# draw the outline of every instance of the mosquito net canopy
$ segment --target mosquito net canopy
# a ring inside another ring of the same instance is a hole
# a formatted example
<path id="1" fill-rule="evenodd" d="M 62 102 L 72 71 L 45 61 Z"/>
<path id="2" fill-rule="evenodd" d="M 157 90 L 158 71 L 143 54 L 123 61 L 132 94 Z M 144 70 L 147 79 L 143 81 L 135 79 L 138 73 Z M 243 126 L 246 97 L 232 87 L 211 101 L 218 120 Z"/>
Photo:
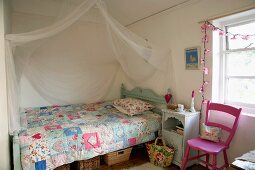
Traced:
<path id="1" fill-rule="evenodd" d="M 63 4 L 55 18 L 53 23 L 45 27 L 24 33 L 6 35 L 6 50 L 7 54 L 6 58 L 8 83 L 8 109 L 10 117 L 10 132 L 20 129 L 19 111 L 21 100 L 20 80 L 25 77 L 42 98 L 46 100 L 51 104 L 57 104 L 86 103 L 117 98 L 120 84 L 124 82 L 130 86 L 140 86 L 152 88 L 158 93 L 164 94 L 167 88 L 174 88 L 174 80 L 170 54 L 168 49 L 161 49 L 139 37 L 123 26 L 108 14 L 106 6 L 103 1 L 99 0 L 67 0 L 58 2 Z M 109 91 L 118 91 L 113 95 L 109 95 Z"/>

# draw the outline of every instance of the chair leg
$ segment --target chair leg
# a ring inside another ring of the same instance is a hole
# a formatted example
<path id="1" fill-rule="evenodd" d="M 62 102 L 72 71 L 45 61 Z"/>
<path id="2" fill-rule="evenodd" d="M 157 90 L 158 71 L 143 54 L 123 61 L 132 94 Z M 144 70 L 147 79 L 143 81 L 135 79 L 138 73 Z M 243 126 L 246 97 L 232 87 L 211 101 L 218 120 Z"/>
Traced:
<path id="1" fill-rule="evenodd" d="M 227 154 L 226 150 L 223 150 L 224 157 L 225 165 L 226 169 L 229 165 Z"/>
<path id="2" fill-rule="evenodd" d="M 206 162 L 209 163 L 209 156 L 211 155 L 207 154 L 206 155 Z M 208 164 L 206 164 L 206 169 L 208 170 Z"/>
<path id="3" fill-rule="evenodd" d="M 189 157 L 190 148 L 189 145 L 187 145 L 184 157 L 182 162 L 181 169 L 181 170 L 185 170 L 186 165 Z"/>
<path id="4" fill-rule="evenodd" d="M 216 156 L 218 155 L 214 154 L 213 155 L 213 159 L 212 166 L 212 170 L 217 170 L 217 157 Z"/>

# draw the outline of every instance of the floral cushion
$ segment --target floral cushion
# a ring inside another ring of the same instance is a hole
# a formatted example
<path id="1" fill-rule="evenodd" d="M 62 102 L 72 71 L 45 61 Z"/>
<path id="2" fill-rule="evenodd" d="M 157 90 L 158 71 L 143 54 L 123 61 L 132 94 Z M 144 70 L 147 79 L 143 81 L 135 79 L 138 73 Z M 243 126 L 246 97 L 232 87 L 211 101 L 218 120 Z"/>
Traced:
<path id="1" fill-rule="evenodd" d="M 126 98 L 122 99 L 118 99 L 113 102 L 114 106 L 120 111 L 126 114 L 131 116 L 143 113 L 145 111 L 147 111 L 153 109 L 154 107 L 153 105 L 144 101 L 138 99 L 130 98 Z"/>
<path id="2" fill-rule="evenodd" d="M 221 128 L 209 126 L 206 126 L 203 122 L 200 132 L 200 138 L 208 140 L 215 142 L 219 142 L 220 141 L 221 129 Z"/>

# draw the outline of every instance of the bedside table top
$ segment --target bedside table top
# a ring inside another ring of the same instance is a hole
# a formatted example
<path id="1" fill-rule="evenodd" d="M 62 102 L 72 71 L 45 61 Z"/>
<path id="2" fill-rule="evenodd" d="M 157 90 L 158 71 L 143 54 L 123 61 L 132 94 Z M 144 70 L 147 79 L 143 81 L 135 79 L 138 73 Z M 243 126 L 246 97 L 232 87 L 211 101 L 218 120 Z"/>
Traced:
<path id="1" fill-rule="evenodd" d="M 199 114 L 201 113 L 199 112 L 191 112 L 187 110 L 185 110 L 182 112 L 181 112 L 174 110 L 166 109 L 162 109 L 163 114 L 164 113 L 175 114 L 181 116 L 193 116 Z"/>

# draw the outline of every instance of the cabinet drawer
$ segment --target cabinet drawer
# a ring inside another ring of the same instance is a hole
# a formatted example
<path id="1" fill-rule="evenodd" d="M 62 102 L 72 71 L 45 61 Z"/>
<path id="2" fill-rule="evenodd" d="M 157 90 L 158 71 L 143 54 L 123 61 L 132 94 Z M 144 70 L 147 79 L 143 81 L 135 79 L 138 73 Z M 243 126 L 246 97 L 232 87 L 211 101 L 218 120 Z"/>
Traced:
<path id="1" fill-rule="evenodd" d="M 167 145 L 170 146 L 174 147 L 175 151 L 174 161 L 175 161 L 180 164 L 182 160 L 183 154 L 183 136 L 171 131 L 163 130 L 163 132 L 164 140 L 165 140 Z"/>

